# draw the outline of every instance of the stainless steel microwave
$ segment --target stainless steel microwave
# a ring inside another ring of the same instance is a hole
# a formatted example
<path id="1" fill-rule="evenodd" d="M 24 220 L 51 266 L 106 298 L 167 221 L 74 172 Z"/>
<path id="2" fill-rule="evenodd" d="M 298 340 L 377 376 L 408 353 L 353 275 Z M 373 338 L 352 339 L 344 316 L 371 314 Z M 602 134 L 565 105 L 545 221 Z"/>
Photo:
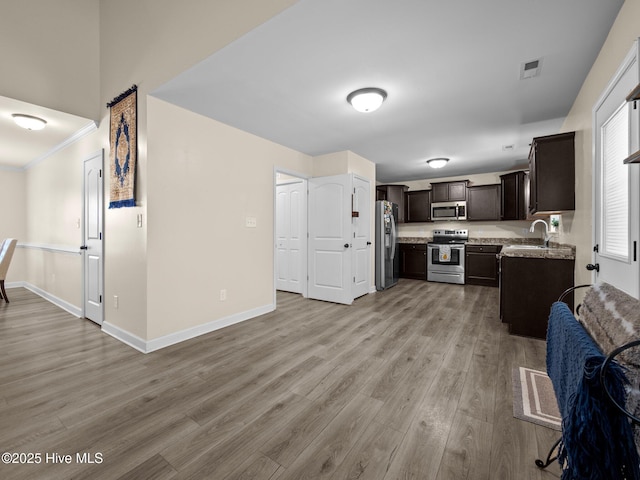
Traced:
<path id="1" fill-rule="evenodd" d="M 443 202 L 433 203 L 431 207 L 431 217 L 432 221 L 438 221 L 467 220 L 466 201 L 460 201 L 458 202 Z"/>

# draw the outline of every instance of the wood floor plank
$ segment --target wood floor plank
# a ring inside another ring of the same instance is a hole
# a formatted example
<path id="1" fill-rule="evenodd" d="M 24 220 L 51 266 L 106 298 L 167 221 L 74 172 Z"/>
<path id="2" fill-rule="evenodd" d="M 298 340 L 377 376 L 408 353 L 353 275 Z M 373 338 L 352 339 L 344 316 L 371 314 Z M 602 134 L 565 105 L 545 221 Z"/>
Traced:
<path id="1" fill-rule="evenodd" d="M 382 479 L 390 467 L 404 435 L 398 431 L 384 426 L 373 420 L 330 478 L 334 480 L 361 479 Z"/>
<path id="2" fill-rule="evenodd" d="M 315 301 L 278 291 L 276 311 L 145 355 L 102 333 L 97 325 L 74 317 L 23 288 L 10 289 L 11 304 L 0 303 L 0 440 L 5 450 L 19 452 L 102 452 L 105 461 L 91 465 L 0 465 L 0 478 L 39 480 L 50 479 L 151 479 L 166 480 L 239 479 L 269 480 L 313 478 L 387 480 L 396 479 L 559 479 L 557 466 L 542 473 L 532 462 L 546 453 L 557 432 L 513 418 L 511 370 L 518 366 L 545 369 L 545 343 L 540 340 L 510 336 L 498 317 L 498 288 L 452 285 L 403 279 L 394 288 L 361 297 L 350 306 Z"/>
<path id="3" fill-rule="evenodd" d="M 118 478 L 117 480 L 171 480 L 176 477 L 177 473 L 163 457 L 159 455 L 155 455 L 143 462 L 139 465 Z"/>
<path id="4" fill-rule="evenodd" d="M 439 468 L 436 480 L 457 480 L 461 479 L 472 480 L 481 480 L 499 477 L 492 477 L 490 469 L 490 463 L 491 443 L 487 442 L 487 438 L 491 438 L 493 426 L 492 424 L 469 416 L 458 410 L 453 423 Z"/>
<path id="5" fill-rule="evenodd" d="M 348 453 L 367 429 L 383 402 L 363 395 L 356 395 L 314 439 L 301 453 L 279 478 L 283 480 L 299 480 L 307 478 L 320 480 L 330 478 L 338 467 L 344 460 Z"/>
<path id="6" fill-rule="evenodd" d="M 466 372 L 441 368 L 425 397 L 419 410 L 413 420 L 384 479 L 385 480 L 418 479 L 424 480 L 435 479 L 447 442 L 457 408 L 458 399 L 462 390 Z"/>
<path id="7" fill-rule="evenodd" d="M 227 476 L 224 480 L 271 480 L 281 467 L 266 456 L 259 453 L 255 453 L 248 458 L 236 471 Z"/>

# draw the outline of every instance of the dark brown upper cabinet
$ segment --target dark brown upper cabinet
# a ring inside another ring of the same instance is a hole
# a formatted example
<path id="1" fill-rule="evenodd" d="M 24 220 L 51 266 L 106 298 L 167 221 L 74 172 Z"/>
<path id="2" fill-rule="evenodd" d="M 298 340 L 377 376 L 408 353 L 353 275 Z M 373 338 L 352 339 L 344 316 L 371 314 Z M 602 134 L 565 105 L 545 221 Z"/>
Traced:
<path id="1" fill-rule="evenodd" d="M 415 191 L 408 191 L 406 194 L 406 223 L 417 222 L 427 222 L 431 221 L 431 190 L 417 190 Z"/>
<path id="2" fill-rule="evenodd" d="M 554 135 L 534 138 L 531 147 L 529 158 L 530 191 L 529 214 L 546 214 L 559 213 L 575 209 L 575 148 L 574 144 L 575 132 L 570 132 Z"/>
<path id="3" fill-rule="evenodd" d="M 376 200 L 386 200 L 398 205 L 398 223 L 405 223 L 405 209 L 406 211 L 405 200 L 406 194 L 408 187 L 404 185 L 376 185 Z"/>
<path id="4" fill-rule="evenodd" d="M 500 184 L 492 184 L 490 185 L 471 186 L 467 188 L 467 220 L 471 221 L 490 220 L 500 220 Z"/>
<path id="5" fill-rule="evenodd" d="M 529 177 L 527 171 L 518 171 L 500 176 L 501 182 L 501 207 L 500 220 L 525 220 L 528 218 L 529 188 Z"/>
<path id="6" fill-rule="evenodd" d="M 468 180 L 464 180 L 462 181 L 436 183 L 432 183 L 432 203 L 455 201 L 465 201 L 466 199 Z"/>

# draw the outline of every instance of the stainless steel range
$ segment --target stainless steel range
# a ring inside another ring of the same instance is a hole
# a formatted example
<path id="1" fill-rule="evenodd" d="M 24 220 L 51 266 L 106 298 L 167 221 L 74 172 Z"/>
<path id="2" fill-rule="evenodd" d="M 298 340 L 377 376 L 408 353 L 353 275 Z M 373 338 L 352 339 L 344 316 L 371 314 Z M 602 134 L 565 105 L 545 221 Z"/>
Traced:
<path id="1" fill-rule="evenodd" d="M 464 284 L 465 244 L 468 239 L 468 230 L 433 230 L 433 241 L 428 243 L 427 281 L 461 284 Z"/>

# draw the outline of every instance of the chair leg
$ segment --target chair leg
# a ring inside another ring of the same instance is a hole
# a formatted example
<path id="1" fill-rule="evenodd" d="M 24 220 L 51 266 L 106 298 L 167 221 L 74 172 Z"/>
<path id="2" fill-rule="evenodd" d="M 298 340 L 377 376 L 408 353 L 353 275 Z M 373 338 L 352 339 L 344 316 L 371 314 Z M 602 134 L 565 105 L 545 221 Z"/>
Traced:
<path id="1" fill-rule="evenodd" d="M 547 468 L 550 464 L 557 460 L 557 455 L 553 457 L 555 451 L 559 445 L 562 440 L 561 436 L 553 445 L 550 450 L 547 457 L 546 462 L 539 459 L 535 460 L 535 463 L 538 468 L 543 469 Z"/>
<path id="2" fill-rule="evenodd" d="M 2 299 L 4 297 L 5 302 L 8 303 L 10 303 L 9 302 L 5 289 L 5 282 L 4 280 L 0 280 L 0 290 L 1 294 L 0 295 L 0 299 Z"/>

